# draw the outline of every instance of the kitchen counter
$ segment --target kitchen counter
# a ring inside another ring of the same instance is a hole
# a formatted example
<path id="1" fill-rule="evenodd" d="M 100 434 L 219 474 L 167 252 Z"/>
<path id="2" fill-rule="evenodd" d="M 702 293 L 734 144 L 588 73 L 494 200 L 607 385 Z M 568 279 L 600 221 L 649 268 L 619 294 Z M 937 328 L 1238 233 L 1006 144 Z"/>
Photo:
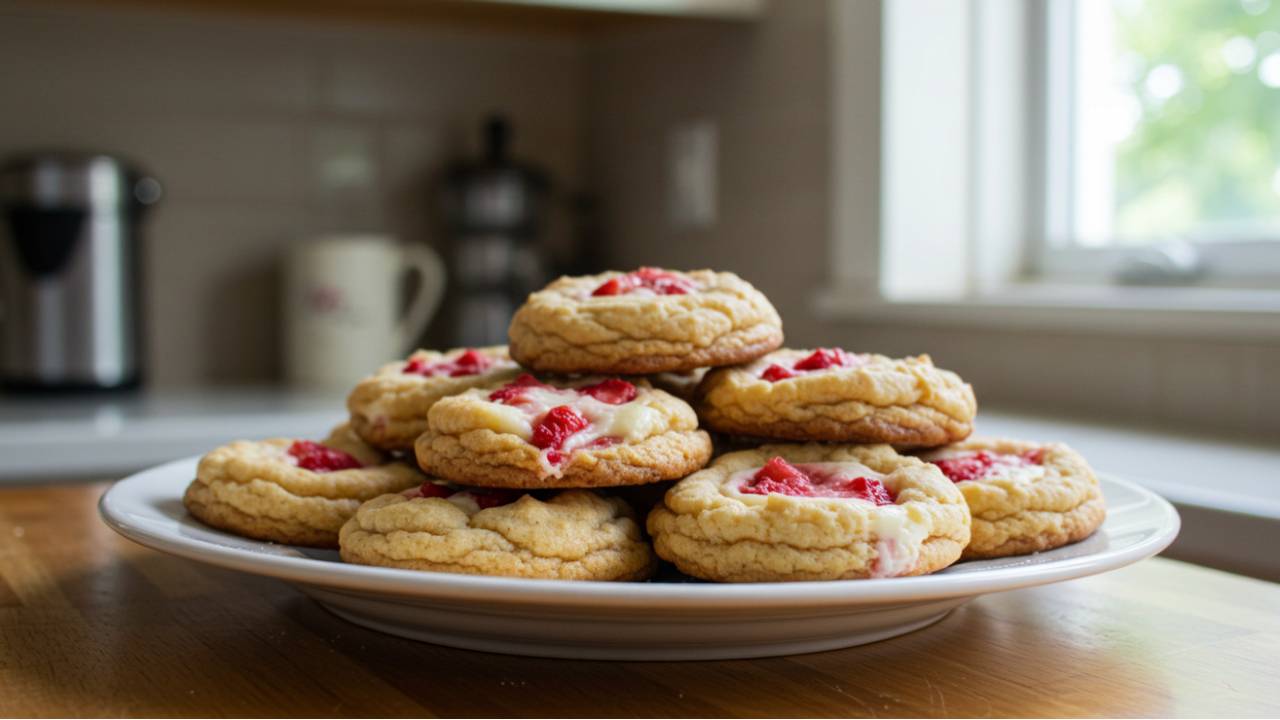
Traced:
<path id="1" fill-rule="evenodd" d="M 0 397 L 0 485 L 112 479 L 161 462 L 197 454 L 234 439 L 273 437 L 321 437 L 344 417 L 344 395 L 293 392 L 277 387 L 229 387 L 55 399 Z M 1137 481 L 1173 501 L 1184 519 L 1182 534 L 1166 555 L 1280 582 L 1280 555 L 1270 549 L 1280 545 L 1280 447 L 1176 434 L 1149 428 L 1049 417 L 984 408 L 977 421 L 978 434 L 1062 440 L 1079 449 L 1099 470 Z"/>
<path id="2" fill-rule="evenodd" d="M 51 399 L 0 396 L 0 481 L 22 482 L 44 478 L 109 478 L 183 456 L 199 454 L 230 440 L 286 436 L 319 437 L 345 418 L 343 394 L 304 393 L 275 387 L 229 387 Z M 1177 503 L 1280 520 L 1280 447 L 1174 434 L 1146 428 L 1060 418 L 983 408 L 977 422 L 977 434 L 1062 440 L 1082 451 L 1098 469 L 1134 479 Z M 1213 477 L 1211 487 L 1203 479 Z"/>
<path id="3" fill-rule="evenodd" d="M 90 478 L 99 479 L 125 475 L 147 466 L 190 455 L 199 454 L 231 440 L 285 436 L 319 436 L 345 417 L 343 394 L 299 393 L 271 387 L 213 387 L 196 390 L 124 393 L 66 397 L 0 396 L 0 484 L 46 479 Z"/>
<path id="4" fill-rule="evenodd" d="M 216 569 L 151 551 L 115 535 L 97 517 L 96 502 L 105 484 L 0 489 L 0 703 L 0 715 L 400 716 L 457 715 L 780 715 L 1251 716 L 1280 714 L 1276 669 L 1280 664 L 1280 586 L 1159 558 L 1102 576 L 978 598 L 928 629 L 859 648 L 786 658 L 708 663 L 606 663 L 520 658 L 449 649 L 383 635 L 341 621 L 283 582 Z"/>

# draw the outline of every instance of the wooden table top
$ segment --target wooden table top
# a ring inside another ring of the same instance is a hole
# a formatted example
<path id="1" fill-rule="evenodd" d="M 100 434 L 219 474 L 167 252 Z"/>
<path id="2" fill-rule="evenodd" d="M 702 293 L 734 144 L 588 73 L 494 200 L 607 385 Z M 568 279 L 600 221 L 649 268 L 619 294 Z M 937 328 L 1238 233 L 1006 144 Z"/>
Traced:
<path id="1" fill-rule="evenodd" d="M 978 598 L 932 627 L 898 638 L 847 650 L 775 659 L 694 663 L 620 663 L 532 659 L 450 649 L 379 634 L 339 620 L 283 582 L 215 569 L 145 549 L 116 535 L 99 520 L 95 504 L 106 485 L 0 490 L 0 715 L 401 716 L 585 715 L 1056 716 L 1275 716 L 1280 709 L 1280 586 L 1159 558 L 1102 576 Z"/>

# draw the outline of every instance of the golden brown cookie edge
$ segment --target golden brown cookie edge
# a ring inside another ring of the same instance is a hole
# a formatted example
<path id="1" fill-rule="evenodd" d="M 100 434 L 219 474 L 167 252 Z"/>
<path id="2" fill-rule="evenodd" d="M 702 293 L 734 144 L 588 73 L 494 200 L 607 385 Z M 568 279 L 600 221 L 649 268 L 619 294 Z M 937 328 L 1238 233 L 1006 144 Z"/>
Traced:
<path id="1" fill-rule="evenodd" d="M 226 503 L 218 502 L 205 502 L 197 497 L 200 493 L 198 486 L 204 486 L 197 480 L 192 480 L 183 495 L 183 505 L 192 516 L 207 526 L 246 538 L 283 544 L 326 549 L 337 549 L 339 532 L 299 526 L 295 523 L 250 515 Z"/>
<path id="2" fill-rule="evenodd" d="M 780 327 L 767 326 L 773 332 L 761 340 L 736 347 L 724 340 L 757 328 L 734 332 L 722 337 L 717 343 L 679 355 L 631 355 L 619 361 L 609 362 L 597 355 L 586 351 L 546 353 L 539 355 L 525 354 L 514 331 L 510 339 L 510 350 L 512 357 L 523 366 L 538 372 L 570 374 L 645 375 L 667 372 L 684 372 L 706 367 L 733 366 L 754 360 L 780 347 L 783 341 L 783 334 Z"/>
<path id="3" fill-rule="evenodd" d="M 572 462 L 561 477 L 540 477 L 532 470 L 507 464 L 490 464 L 439 453 L 433 446 L 441 441 L 457 440 L 451 436 L 439 436 L 429 432 L 422 434 L 415 443 L 415 455 L 421 468 L 430 475 L 458 484 L 485 487 L 532 490 L 540 489 L 596 488 L 641 485 L 684 477 L 702 468 L 710 460 L 711 448 L 710 436 L 703 430 L 669 431 L 641 441 L 640 446 L 653 442 L 676 443 L 681 446 L 678 455 L 685 461 L 657 467 L 635 465 L 601 459 L 589 466 L 584 463 Z"/>

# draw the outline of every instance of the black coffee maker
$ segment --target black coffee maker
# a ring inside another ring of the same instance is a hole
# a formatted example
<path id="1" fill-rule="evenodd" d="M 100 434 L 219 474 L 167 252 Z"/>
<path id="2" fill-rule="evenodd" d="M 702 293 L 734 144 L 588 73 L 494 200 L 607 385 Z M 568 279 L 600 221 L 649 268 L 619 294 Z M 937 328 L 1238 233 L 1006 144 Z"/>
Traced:
<path id="1" fill-rule="evenodd" d="M 142 282 L 139 227 L 145 209 L 160 198 L 160 184 L 119 159 L 96 153 L 39 153 L 10 158 L 0 165 L 0 381 L 6 388 L 30 390 L 77 390 L 126 388 L 139 384 L 142 374 L 140 311 Z"/>
<path id="2" fill-rule="evenodd" d="M 548 281 L 547 254 L 540 244 L 550 188 L 546 175 L 538 168 L 518 161 L 511 156 L 512 129 L 504 117 L 494 115 L 484 123 L 484 154 L 477 160 L 457 163 L 445 173 L 442 195 L 442 216 L 446 233 L 450 288 L 444 312 L 448 320 L 448 344 L 473 347 L 506 343 L 509 319 L 528 294 Z"/>

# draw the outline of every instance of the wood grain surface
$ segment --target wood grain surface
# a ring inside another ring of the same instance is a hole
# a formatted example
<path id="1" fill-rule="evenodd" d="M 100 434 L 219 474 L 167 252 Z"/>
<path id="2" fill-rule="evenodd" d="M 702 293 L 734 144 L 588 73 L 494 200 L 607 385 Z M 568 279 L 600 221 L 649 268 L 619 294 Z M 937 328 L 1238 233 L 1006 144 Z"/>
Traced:
<path id="1" fill-rule="evenodd" d="M 928 629 L 861 648 L 777 659 L 696 663 L 606 663 L 521 658 L 449 649 L 381 635 L 335 618 L 283 582 L 214 569 L 151 551 L 118 537 L 97 518 L 96 501 L 106 486 L 100 485 L 0 490 L 0 714 L 41 716 L 164 715 L 237 716 L 713 715 L 966 716 L 1255 716 L 1280 714 L 1280 586 L 1159 558 L 1095 578 L 979 598 Z"/>

